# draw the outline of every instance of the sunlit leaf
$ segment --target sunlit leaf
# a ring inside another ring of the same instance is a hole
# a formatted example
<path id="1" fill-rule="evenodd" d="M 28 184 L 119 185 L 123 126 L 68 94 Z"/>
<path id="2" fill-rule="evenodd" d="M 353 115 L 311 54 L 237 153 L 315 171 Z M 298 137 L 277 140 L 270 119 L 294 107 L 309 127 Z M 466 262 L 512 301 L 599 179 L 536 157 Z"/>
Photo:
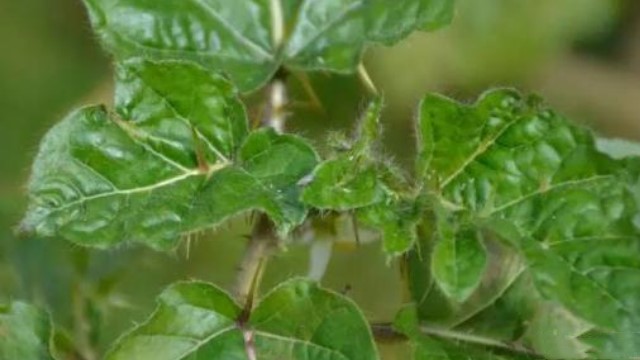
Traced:
<path id="1" fill-rule="evenodd" d="M 379 358 L 368 325 L 357 307 L 349 300 L 342 296 L 321 288 L 311 281 L 294 279 L 279 286 L 266 295 L 247 320 L 243 319 L 242 309 L 223 291 L 209 284 L 196 282 L 180 283 L 171 286 L 160 295 L 158 308 L 148 320 L 120 339 L 107 355 L 108 360 L 124 359 L 157 360 L 200 359 L 247 359 L 247 351 L 254 351 L 258 359 L 289 359 L 366 360 Z"/>
<path id="2" fill-rule="evenodd" d="M 19 301 L 15 301 L 7 305 L 0 305 L 0 359 L 43 360 L 52 360 L 53 358 L 50 352 L 50 344 L 52 332 L 49 316 L 44 312 L 31 305 Z"/>
<path id="3" fill-rule="evenodd" d="M 589 131 L 575 126 L 543 105 L 538 98 L 525 98 L 513 91 L 501 90 L 487 93 L 474 105 L 463 105 L 440 96 L 430 95 L 423 101 L 420 116 L 419 171 L 425 190 L 446 213 L 464 223 L 495 234 L 515 247 L 524 259 L 529 275 L 543 298 L 557 301 L 570 312 L 597 327 L 580 338 L 594 346 L 590 353 L 602 357 L 638 356 L 640 350 L 631 338 L 640 328 L 640 286 L 640 233 L 637 222 L 638 204 L 636 195 L 638 161 L 634 159 L 615 160 L 599 152 Z"/>
<path id="4" fill-rule="evenodd" d="M 213 0 L 186 0 L 178 2 L 160 2 L 145 0 L 85 0 L 94 27 L 106 47 L 119 58 L 142 56 L 157 59 L 183 59 L 196 61 L 210 69 L 226 72 L 242 90 L 252 90 L 264 83 L 282 65 L 304 70 L 325 70 L 349 72 L 354 70 L 367 43 L 392 44 L 415 30 L 432 30 L 449 23 L 453 13 L 454 0 L 407 0 L 400 2 L 381 0 L 327 0 L 323 1 L 303 0 L 253 0 L 235 1 Z"/>
<path id="5" fill-rule="evenodd" d="M 109 113 L 102 107 L 87 107 L 74 112 L 50 131 L 44 139 L 34 165 L 29 187 L 31 205 L 21 228 L 46 236 L 59 234 L 77 243 L 101 247 L 128 242 L 138 242 L 164 249 L 173 247 L 181 235 L 215 226 L 230 216 L 249 210 L 258 210 L 266 212 L 284 234 L 304 220 L 306 209 L 298 200 L 299 192 L 297 182 L 311 171 L 316 163 L 316 154 L 306 142 L 292 135 L 279 135 L 268 129 L 255 132 L 248 136 L 244 110 L 227 81 L 193 64 L 170 62 L 135 62 L 119 66 L 116 103 L 119 116 Z"/>

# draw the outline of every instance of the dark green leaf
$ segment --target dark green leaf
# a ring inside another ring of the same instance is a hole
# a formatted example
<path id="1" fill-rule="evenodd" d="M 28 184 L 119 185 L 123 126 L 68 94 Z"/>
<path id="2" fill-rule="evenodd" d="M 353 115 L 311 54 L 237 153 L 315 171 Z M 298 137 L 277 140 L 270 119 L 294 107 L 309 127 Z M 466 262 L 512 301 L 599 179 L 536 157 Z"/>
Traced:
<path id="1" fill-rule="evenodd" d="M 419 129 L 421 135 L 419 169 L 426 191 L 442 209 L 460 222 L 493 232 L 513 245 L 525 259 L 529 273 L 542 297 L 557 301 L 572 313 L 596 326 L 596 330 L 588 333 L 583 339 L 596 347 L 591 352 L 598 357 L 638 356 L 640 350 L 630 336 L 640 330 L 640 235 L 637 221 L 638 211 L 637 190 L 639 165 L 637 159 L 615 160 L 601 153 L 596 149 L 592 135 L 543 106 L 537 98 L 524 98 L 514 91 L 502 90 L 487 93 L 474 105 L 466 106 L 433 94 L 423 101 Z"/>
<path id="2" fill-rule="evenodd" d="M 50 350 L 50 344 L 52 333 L 51 325 L 49 317 L 45 312 L 23 302 L 16 301 L 6 305 L 0 305 L 0 359 L 7 360 L 17 359 L 24 360 L 38 360 L 53 359 Z"/>
<path id="3" fill-rule="evenodd" d="M 315 152 L 305 141 L 290 135 L 279 135 L 270 130 L 260 130 L 246 137 L 246 120 L 243 109 L 230 86 L 221 78 L 193 64 L 170 62 L 141 62 L 135 61 L 119 67 L 117 105 L 121 118 L 110 114 L 102 107 L 89 107 L 76 111 L 51 130 L 44 139 L 34 165 L 29 188 L 32 203 L 21 227 L 46 236 L 59 234 L 77 243 L 102 247 L 127 242 L 140 242 L 158 248 L 172 248 L 182 234 L 213 227 L 230 216 L 249 210 L 260 210 L 268 214 L 283 234 L 304 220 L 306 209 L 298 200 L 298 181 L 313 170 L 317 160 Z"/>
<path id="4" fill-rule="evenodd" d="M 227 294 L 212 285 L 195 282 L 174 284 L 162 293 L 159 299 L 159 306 L 150 319 L 120 339 L 107 356 L 108 360 L 125 359 L 155 360 L 200 359 L 247 359 L 247 349 L 255 351 L 258 359 L 305 359 L 366 360 L 378 358 L 368 325 L 354 303 L 342 296 L 319 287 L 310 281 L 295 279 L 282 284 L 267 294 L 252 313 L 247 323 L 240 321 L 242 310 Z"/>
<path id="5" fill-rule="evenodd" d="M 182 59 L 196 61 L 210 69 L 226 72 L 242 90 L 252 90 L 264 83 L 282 65 L 308 70 L 325 70 L 347 72 L 354 71 L 366 43 L 392 44 L 415 30 L 432 30 L 449 23 L 453 13 L 454 0 L 407 0 L 400 2 L 384 0 L 247 0 L 234 2 L 221 0 L 186 0 L 178 2 L 160 2 L 145 0 L 85 0 L 93 26 L 107 48 L 119 58 L 143 56 L 156 59 Z"/>

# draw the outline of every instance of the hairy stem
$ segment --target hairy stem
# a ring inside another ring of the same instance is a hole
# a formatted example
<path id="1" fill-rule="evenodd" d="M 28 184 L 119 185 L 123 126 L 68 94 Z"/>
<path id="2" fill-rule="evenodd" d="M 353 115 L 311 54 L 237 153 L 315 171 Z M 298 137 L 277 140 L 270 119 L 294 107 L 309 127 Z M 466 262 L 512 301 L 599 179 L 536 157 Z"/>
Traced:
<path id="1" fill-rule="evenodd" d="M 247 318 L 253 306 L 254 297 L 265 265 L 271 253 L 277 246 L 277 239 L 274 232 L 273 226 L 267 216 L 263 215 L 259 215 L 257 219 L 241 262 L 238 267 L 238 271 L 235 284 L 234 293 L 238 301 L 245 306 L 245 310 Z"/>
<path id="2" fill-rule="evenodd" d="M 246 355 L 249 360 L 257 360 L 253 331 L 245 326 L 250 317 L 266 263 L 274 250 L 278 248 L 278 239 L 273 224 L 266 215 L 260 214 L 256 220 L 246 250 L 239 266 L 235 284 L 234 293 L 236 298 L 243 306 L 242 313 L 237 321 L 243 333 Z M 285 81 L 286 73 L 281 70 L 276 74 L 267 88 L 266 111 L 262 120 L 262 125 L 273 128 L 277 133 L 283 133 L 285 129 L 287 94 Z M 271 0 L 272 13 L 277 15 L 280 10 L 279 0 Z"/>
<path id="3" fill-rule="evenodd" d="M 235 283 L 234 293 L 238 301 L 246 307 L 244 316 L 248 317 L 253 306 L 253 299 L 259 285 L 264 267 L 272 251 L 277 248 L 277 237 L 272 224 L 266 215 L 260 214 L 256 221 L 242 260 L 238 267 L 238 272 Z M 272 128 L 279 133 L 284 132 L 286 116 L 287 94 L 285 81 L 287 73 L 283 70 L 279 70 L 276 74 L 267 88 L 265 112 L 262 122 L 263 126 Z"/>

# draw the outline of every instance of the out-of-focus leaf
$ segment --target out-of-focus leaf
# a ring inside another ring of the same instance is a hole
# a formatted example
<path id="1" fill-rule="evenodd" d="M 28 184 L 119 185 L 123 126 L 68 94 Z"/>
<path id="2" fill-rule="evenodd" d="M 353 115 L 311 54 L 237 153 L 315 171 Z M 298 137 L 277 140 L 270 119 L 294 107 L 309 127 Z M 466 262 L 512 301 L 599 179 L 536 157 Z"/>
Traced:
<path id="1" fill-rule="evenodd" d="M 106 47 L 120 59 L 142 55 L 157 59 L 185 59 L 199 62 L 208 68 L 226 72 L 242 90 L 252 90 L 263 84 L 282 65 L 305 70 L 323 70 L 349 72 L 354 70 L 367 43 L 393 44 L 415 30 L 432 30 L 449 23 L 453 13 L 454 0 L 407 0 L 400 2 L 381 0 L 328 0 L 324 1 L 262 0 L 229 1 L 219 0 L 192 0 L 176 2 L 158 2 L 146 0 L 85 0 L 93 26 Z"/>
<path id="2" fill-rule="evenodd" d="M 334 360 L 359 359 L 366 360 L 379 358 L 368 325 L 356 305 L 345 297 L 321 288 L 311 281 L 294 279 L 279 286 L 266 295 L 247 320 L 243 320 L 242 309 L 223 291 L 209 284 L 196 282 L 174 284 L 162 293 L 159 299 L 159 306 L 150 319 L 121 338 L 106 356 L 108 360 L 124 359 L 157 360 L 200 359 L 247 359 L 247 351 L 254 351 L 258 359 L 327 359 Z"/>
<path id="3" fill-rule="evenodd" d="M 636 156 L 634 157 L 640 156 L 640 143 L 630 141 L 621 139 L 610 139 L 601 137 L 596 139 L 596 145 L 598 149 L 602 152 L 614 158 L 619 159 Z"/>
<path id="4" fill-rule="evenodd" d="M 423 101 L 419 128 L 420 136 L 419 172 L 427 192 L 447 214 L 461 222 L 494 233 L 514 246 L 525 260 L 528 274 L 543 297 L 558 302 L 569 312 L 594 325 L 595 329 L 579 338 L 593 346 L 590 355 L 604 358 L 638 356 L 640 350 L 631 338 L 640 328 L 640 244 L 640 232 L 637 224 L 638 202 L 634 195 L 639 165 L 637 159 L 614 160 L 596 150 L 592 135 L 543 106 L 537 98 L 524 98 L 514 91 L 500 90 L 487 93 L 475 105 L 465 106 L 440 96 L 430 95 Z"/>
<path id="5" fill-rule="evenodd" d="M 76 111 L 51 130 L 44 139 L 34 165 L 29 187 L 31 205 L 22 225 L 23 229 L 47 236 L 59 234 L 77 243 L 102 247 L 128 242 L 139 242 L 161 249 L 172 248 L 182 234 L 214 226 L 230 216 L 252 209 L 266 212 L 284 234 L 303 221 L 307 210 L 299 201 L 298 181 L 312 171 L 317 161 L 315 151 L 303 140 L 291 135 L 279 135 L 268 129 L 255 132 L 248 136 L 244 111 L 228 82 L 193 63 L 134 61 L 119 67 L 117 105 L 120 117 L 110 114 L 102 107 L 88 107 Z"/>
<path id="6" fill-rule="evenodd" d="M 0 359 L 43 360 L 48 360 L 53 358 L 50 352 L 50 344 L 52 332 L 49 316 L 44 312 L 31 305 L 19 301 L 15 301 L 7 305 L 0 305 Z"/>

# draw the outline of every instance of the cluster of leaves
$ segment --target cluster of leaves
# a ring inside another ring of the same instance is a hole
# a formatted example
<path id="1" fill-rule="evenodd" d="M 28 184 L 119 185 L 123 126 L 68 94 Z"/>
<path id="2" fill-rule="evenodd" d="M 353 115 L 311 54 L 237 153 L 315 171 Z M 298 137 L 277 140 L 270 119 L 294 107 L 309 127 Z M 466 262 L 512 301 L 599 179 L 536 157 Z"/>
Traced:
<path id="1" fill-rule="evenodd" d="M 598 150 L 593 135 L 545 107 L 539 99 L 508 90 L 489 91 L 471 106 L 437 95 L 427 95 L 421 104 L 417 122 L 418 152 L 414 179 L 409 179 L 377 153 L 382 99 L 373 99 L 363 115 L 355 137 L 343 140 L 335 153 L 322 160 L 307 139 L 269 129 L 249 129 L 246 113 L 237 92 L 253 90 L 267 82 L 278 69 L 354 71 L 366 42 L 393 43 L 415 29 L 434 29 L 450 21 L 452 0 L 411 0 L 245 1 L 191 0 L 178 3 L 137 0 L 86 0 L 94 28 L 117 60 L 115 111 L 92 105 L 75 111 L 46 134 L 36 158 L 29 186 L 30 206 L 20 228 L 44 236 L 60 235 L 78 244 L 105 248 L 135 241 L 161 250 L 175 248 L 181 236 L 215 226 L 237 214 L 254 210 L 268 215 L 282 238 L 317 214 L 351 212 L 360 224 L 380 231 L 384 252 L 402 262 L 412 305 L 400 311 L 393 330 L 412 341 L 416 359 L 445 358 L 504 359 L 535 356 L 555 358 L 621 358 L 639 355 L 640 301 L 640 158 L 615 159 Z M 145 323 L 123 336 L 107 354 L 108 359 L 182 359 L 213 358 L 374 359 L 378 357 L 368 323 L 352 301 L 306 280 L 294 279 L 270 291 L 255 308 L 247 308 L 213 285 L 196 282 L 172 284 L 160 297 L 158 308 Z M 15 302 L 0 317 L 0 352 L 6 358 L 46 358 L 51 330 L 45 316 L 27 305 Z"/>

